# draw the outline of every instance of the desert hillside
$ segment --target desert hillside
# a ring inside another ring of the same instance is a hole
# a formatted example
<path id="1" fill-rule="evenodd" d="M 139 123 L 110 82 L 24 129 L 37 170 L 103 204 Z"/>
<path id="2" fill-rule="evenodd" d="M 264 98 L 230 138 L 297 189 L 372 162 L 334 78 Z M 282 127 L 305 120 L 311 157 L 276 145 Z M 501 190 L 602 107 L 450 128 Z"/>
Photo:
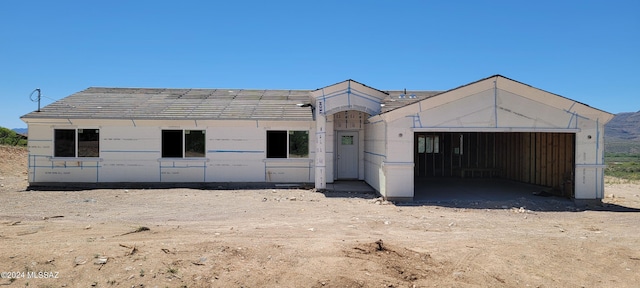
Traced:
<path id="1" fill-rule="evenodd" d="M 637 112 L 621 113 L 615 115 L 615 116 L 605 127 L 605 148 L 606 152 L 617 153 L 631 153 L 636 154 L 640 153 L 640 111 Z"/>
<path id="2" fill-rule="evenodd" d="M 0 191 L 15 189 L 20 187 L 25 188 L 27 184 L 27 174 L 28 152 L 26 147 L 21 147 L 0 145 Z"/>
<path id="3" fill-rule="evenodd" d="M 612 120 L 606 125 L 606 136 L 611 139 L 639 140 L 640 140 L 640 111 L 636 112 L 632 112 L 622 113 L 616 114 Z"/>

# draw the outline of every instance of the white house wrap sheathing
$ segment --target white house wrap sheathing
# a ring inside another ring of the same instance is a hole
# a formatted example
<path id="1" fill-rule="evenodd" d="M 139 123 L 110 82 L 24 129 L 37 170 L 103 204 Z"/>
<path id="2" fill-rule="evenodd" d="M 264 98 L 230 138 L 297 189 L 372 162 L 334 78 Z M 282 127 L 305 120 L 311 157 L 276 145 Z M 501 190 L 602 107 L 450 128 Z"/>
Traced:
<path id="1" fill-rule="evenodd" d="M 364 180 L 387 199 L 411 199 L 414 195 L 414 132 L 477 132 L 490 133 L 513 132 L 568 133 L 575 134 L 575 199 L 601 199 L 604 194 L 604 125 L 614 116 L 567 98 L 544 91 L 501 76 L 496 75 L 444 92 L 422 91 L 381 91 L 351 80 L 314 90 L 172 89 L 114 88 L 90 88 L 49 105 L 40 112 L 32 112 L 22 117 L 29 127 L 29 180 L 30 184 L 80 182 L 90 183 L 111 182 L 314 182 L 316 188 L 325 189 L 326 184 L 340 178 L 337 172 L 339 135 L 347 132 L 357 136 L 357 179 Z M 53 157 L 54 129 L 99 129 L 99 157 Z M 203 130 L 205 135 L 206 156 L 197 158 L 162 158 L 162 130 Z M 267 131 L 282 131 L 309 131 L 308 158 L 267 158 Z"/>
<path id="2" fill-rule="evenodd" d="M 575 199 L 601 199 L 604 194 L 604 124 L 614 116 L 581 103 L 499 76 L 494 76 L 441 94 L 371 118 L 372 122 L 382 121 L 386 123 L 386 162 L 385 169 L 387 197 L 394 198 L 413 197 L 413 187 L 405 183 L 413 183 L 413 174 L 408 167 L 413 161 L 413 138 L 402 136 L 415 132 L 563 132 L 576 134 L 575 153 Z"/>
<path id="3" fill-rule="evenodd" d="M 386 158 L 386 135 L 385 137 L 386 129 L 386 123 L 382 121 L 375 122 L 371 122 L 366 125 L 365 134 L 365 150 L 364 154 L 365 168 L 365 181 L 383 196 L 387 196 L 385 176 L 386 174 L 383 170 L 383 163 Z"/>
<path id="4" fill-rule="evenodd" d="M 316 119 L 316 153 L 315 157 L 316 171 L 315 187 L 318 189 L 324 189 L 326 187 L 328 172 L 335 170 L 333 165 L 326 165 L 335 158 L 333 153 L 324 153 L 334 145 L 334 138 L 329 139 L 329 136 L 334 136 L 333 125 L 326 125 L 330 116 L 340 112 L 353 110 L 362 112 L 371 115 L 379 114 L 381 110 L 381 104 L 387 95 L 383 92 L 354 81 L 349 80 L 310 92 L 314 100 Z M 365 137 L 359 137 L 359 141 L 358 146 L 365 147 L 364 140 Z M 363 160 L 364 152 L 363 156 L 358 158 Z M 333 176 L 333 171 L 330 179 L 332 180 Z M 357 130 L 361 130 L 359 126 Z"/>
<path id="5" fill-rule="evenodd" d="M 131 121 L 109 120 L 75 120 L 71 123 L 55 125 L 56 129 L 75 128 L 100 128 L 100 158 L 59 158 L 51 157 L 53 134 L 50 125 L 30 124 L 30 128 L 29 182 L 174 182 L 312 182 L 314 178 L 313 158 L 293 159 L 265 159 L 266 130 L 308 130 L 313 133 L 313 122 L 251 121 L 199 121 L 199 126 L 193 126 L 193 121 L 185 123 L 166 121 L 137 121 L 134 127 Z M 207 158 L 174 159 L 161 157 L 160 137 L 162 129 L 185 129 L 205 131 Z M 311 142 L 309 151 L 313 151 L 314 146 Z"/>

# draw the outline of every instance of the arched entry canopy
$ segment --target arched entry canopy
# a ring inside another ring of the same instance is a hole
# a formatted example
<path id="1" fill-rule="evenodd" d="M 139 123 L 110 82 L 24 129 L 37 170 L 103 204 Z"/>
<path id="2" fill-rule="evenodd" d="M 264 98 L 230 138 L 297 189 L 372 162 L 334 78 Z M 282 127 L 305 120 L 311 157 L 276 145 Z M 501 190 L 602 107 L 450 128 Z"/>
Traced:
<path id="1" fill-rule="evenodd" d="M 388 96 L 388 93 L 372 88 L 353 80 L 349 79 L 329 86 L 312 91 L 311 93 L 316 106 L 316 113 L 323 115 L 330 115 L 339 112 L 350 110 L 360 111 L 372 115 L 376 115 L 380 113 L 381 105 L 382 101 Z"/>
<path id="2" fill-rule="evenodd" d="M 315 104 L 316 126 L 315 181 L 315 188 L 320 189 L 325 189 L 327 180 L 326 166 L 328 162 L 326 158 L 327 150 L 327 145 L 333 145 L 333 143 L 327 143 L 327 120 L 326 116 L 345 111 L 352 110 L 363 112 L 372 115 L 379 115 L 382 101 L 388 96 L 388 93 L 372 88 L 350 79 L 339 83 L 315 90 L 311 92 L 312 100 Z"/>

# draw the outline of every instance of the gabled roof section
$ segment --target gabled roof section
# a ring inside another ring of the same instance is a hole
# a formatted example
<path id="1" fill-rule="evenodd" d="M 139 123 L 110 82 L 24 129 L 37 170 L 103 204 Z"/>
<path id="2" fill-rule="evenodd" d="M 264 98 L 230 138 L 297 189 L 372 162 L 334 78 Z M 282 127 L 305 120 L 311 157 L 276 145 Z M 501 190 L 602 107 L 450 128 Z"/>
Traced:
<path id="1" fill-rule="evenodd" d="M 435 93 L 427 97 L 424 98 L 424 99 L 433 97 L 463 88 L 469 86 L 473 85 L 473 84 L 481 82 L 498 76 L 502 77 L 501 75 L 497 74 L 496 75 L 490 76 L 470 83 L 454 88 L 444 91 L 432 91 Z M 414 101 L 414 102 L 406 104 L 407 105 L 397 106 L 392 109 L 388 109 L 385 113 L 390 112 L 392 111 L 417 102 L 419 101 Z M 422 99 L 421 99 L 419 100 L 424 100 Z"/>
<path id="2" fill-rule="evenodd" d="M 63 119 L 147 119 L 151 120 L 172 119 L 231 119 L 262 120 L 297 120 L 312 121 L 312 115 L 309 109 L 300 109 L 296 104 L 308 101 L 310 90 L 259 90 L 237 89 L 169 89 L 147 88 L 115 88 L 91 87 L 83 91 L 79 92 L 57 101 L 43 108 L 38 112 L 32 112 L 21 117 L 25 120 L 42 118 Z"/>
<path id="3" fill-rule="evenodd" d="M 388 97 L 388 93 L 368 86 L 356 81 L 350 79 L 335 84 L 312 91 L 311 94 L 313 99 L 316 104 L 316 109 L 319 114 L 328 115 L 342 111 L 355 110 L 367 113 L 371 115 L 376 115 L 380 113 L 383 100 Z"/>
<path id="4" fill-rule="evenodd" d="M 350 82 L 361 85 L 362 86 L 370 89 L 375 90 L 381 93 L 389 95 L 388 94 L 388 92 L 383 91 L 369 86 L 355 80 L 351 79 L 347 79 L 347 80 L 335 83 L 331 85 L 326 86 L 312 91 L 313 92 L 318 91 L 323 89 L 327 89 L 334 86 L 337 86 L 344 83 Z"/>
<path id="5" fill-rule="evenodd" d="M 416 102 L 433 96 L 443 92 L 441 91 L 405 90 L 390 90 L 384 91 L 361 83 L 352 79 L 350 79 L 340 82 L 321 88 L 312 91 L 312 93 L 316 98 L 325 93 L 325 96 L 333 96 L 330 91 L 335 91 L 336 89 L 340 92 L 346 92 L 343 87 L 346 85 L 353 88 L 358 89 L 358 85 L 365 88 L 360 90 L 370 89 L 370 91 L 365 91 L 373 94 L 373 91 L 380 93 L 378 97 L 376 97 L 380 107 L 379 112 L 371 115 L 376 115 L 380 113 L 384 113 Z M 349 84 L 357 84 L 352 86 Z M 342 86 L 343 90 L 339 90 Z"/>
<path id="6" fill-rule="evenodd" d="M 604 124 L 612 118 L 613 114 L 589 106 L 585 104 L 560 95 L 549 92 L 497 74 L 492 76 L 442 92 L 436 93 L 419 101 L 414 102 L 403 106 L 399 106 L 379 114 L 386 121 L 391 121 L 412 115 L 441 106 L 448 105 L 461 99 L 489 91 L 497 96 L 503 93 L 510 93 L 527 100 L 546 105 L 567 113 L 585 116 L 599 121 Z M 500 101 L 495 97 L 491 97 L 491 103 L 485 97 L 483 101 L 488 102 L 483 104 L 488 107 L 490 106 L 495 110 L 506 110 L 500 103 L 493 101 Z"/>

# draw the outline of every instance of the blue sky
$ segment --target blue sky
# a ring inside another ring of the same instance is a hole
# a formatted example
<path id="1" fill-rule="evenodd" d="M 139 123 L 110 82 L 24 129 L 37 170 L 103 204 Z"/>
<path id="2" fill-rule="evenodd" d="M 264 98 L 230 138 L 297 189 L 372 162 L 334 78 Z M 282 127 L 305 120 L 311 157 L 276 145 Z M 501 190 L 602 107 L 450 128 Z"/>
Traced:
<path id="1" fill-rule="evenodd" d="M 36 88 L 42 88 L 42 106 L 92 86 L 124 87 L 297 89 L 317 89 L 349 78 L 382 90 L 448 90 L 495 74 L 499 74 L 613 113 L 639 111 L 640 104 L 640 0 L 572 1 L 191 1 L 23 1 L 0 2 L 0 126 L 11 128 L 27 127 L 18 117 L 37 109 L 37 104 L 29 100 L 29 94 Z"/>

